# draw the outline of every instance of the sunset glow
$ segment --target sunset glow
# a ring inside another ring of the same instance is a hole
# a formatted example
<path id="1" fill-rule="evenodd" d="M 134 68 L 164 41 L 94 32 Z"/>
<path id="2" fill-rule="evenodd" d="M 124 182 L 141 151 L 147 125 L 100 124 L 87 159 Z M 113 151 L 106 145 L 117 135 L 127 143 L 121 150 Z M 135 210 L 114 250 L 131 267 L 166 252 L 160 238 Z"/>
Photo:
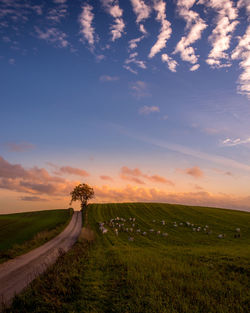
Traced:
<path id="1" fill-rule="evenodd" d="M 248 0 L 132 0 L 128 1 L 108 0 L 89 1 L 77 0 L 30 1 L 0 0 L 0 108 L 0 213 L 9 213 L 23 211 L 68 208 L 70 199 L 69 193 L 75 185 L 83 182 L 93 186 L 96 196 L 93 202 L 166 202 L 220 207 L 250 211 L 250 193 L 249 189 L 250 167 L 250 8 Z"/>

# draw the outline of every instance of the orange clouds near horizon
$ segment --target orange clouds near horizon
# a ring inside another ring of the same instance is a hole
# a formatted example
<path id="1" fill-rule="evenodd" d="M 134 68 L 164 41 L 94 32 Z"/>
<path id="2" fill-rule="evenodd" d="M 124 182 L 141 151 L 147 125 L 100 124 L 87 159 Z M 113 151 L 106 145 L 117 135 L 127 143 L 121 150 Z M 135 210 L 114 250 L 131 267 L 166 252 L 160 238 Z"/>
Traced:
<path id="1" fill-rule="evenodd" d="M 128 185 L 123 188 L 111 188 L 107 186 L 100 187 L 96 186 L 94 188 L 96 196 L 93 202 L 99 201 L 102 202 L 156 202 L 171 203 L 187 205 L 206 206 L 217 207 L 250 211 L 250 196 L 246 197 L 239 197 L 233 196 L 226 194 L 213 194 L 206 191 L 184 192 L 168 192 L 154 188 L 136 187 Z"/>
<path id="2" fill-rule="evenodd" d="M 93 202 L 163 202 L 205 206 L 214 206 L 235 209 L 250 210 L 250 196 L 244 195 L 234 195 L 226 193 L 207 191 L 205 187 L 190 183 L 189 188 L 179 190 L 171 189 L 176 185 L 170 180 L 157 174 L 150 175 L 138 168 L 131 168 L 124 166 L 117 173 L 121 181 L 117 183 L 112 176 L 104 175 L 97 175 L 93 180 L 91 185 L 94 186 L 96 196 Z M 54 165 L 50 166 L 57 167 L 58 173 L 54 171 L 51 173 L 44 168 L 40 168 L 36 166 L 27 169 L 20 164 L 12 164 L 0 156 L 0 192 L 1 198 L 0 213 L 3 213 L 3 208 L 11 208 L 11 206 L 24 209 L 27 208 L 32 209 L 32 207 L 42 209 L 65 208 L 69 207 L 70 193 L 75 186 L 82 181 L 76 180 L 70 180 L 63 177 L 63 175 L 75 175 L 89 179 L 90 174 L 84 170 L 69 166 L 58 167 Z M 180 171 L 183 174 L 194 177 L 195 179 L 204 177 L 204 173 L 197 165 Z M 96 183 L 95 179 L 100 179 L 105 181 L 112 186 L 102 186 Z M 131 185 L 122 185 L 125 181 L 129 181 Z M 84 182 L 89 184 L 88 180 Z M 190 192 L 190 184 L 192 188 Z M 222 174 L 225 177 L 224 171 Z"/>
<path id="3" fill-rule="evenodd" d="M 30 169 L 25 169 L 22 165 L 18 164 L 12 164 L 0 157 L 0 188 L 14 191 L 19 192 L 24 192 L 30 194 L 43 194 L 53 196 L 63 196 L 69 193 L 72 189 L 79 181 L 70 181 L 62 177 L 52 176 L 46 169 L 42 168 L 34 167 Z"/>

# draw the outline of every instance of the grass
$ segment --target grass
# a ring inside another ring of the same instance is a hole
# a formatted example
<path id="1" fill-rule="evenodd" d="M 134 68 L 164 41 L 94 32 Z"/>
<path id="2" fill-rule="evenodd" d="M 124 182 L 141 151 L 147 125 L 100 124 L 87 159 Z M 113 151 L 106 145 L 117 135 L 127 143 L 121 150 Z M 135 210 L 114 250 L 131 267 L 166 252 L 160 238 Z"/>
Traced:
<path id="1" fill-rule="evenodd" d="M 68 254 L 62 256 L 56 264 L 44 275 L 37 280 L 22 294 L 15 299 L 11 308 L 5 312 L 59 312 L 124 313 L 129 312 L 142 313 L 201 313 L 244 313 L 248 311 L 250 303 L 249 281 L 250 275 L 249 269 L 250 251 L 250 213 L 212 208 L 195 207 L 163 204 L 128 203 L 126 204 L 93 204 L 88 206 L 88 222 L 85 221 L 84 235 Z M 97 222 L 107 222 L 116 216 L 125 218 L 136 217 L 136 222 L 126 222 L 124 226 L 130 228 L 132 223 L 136 224 L 134 228 L 139 228 L 143 231 L 147 231 L 147 235 L 123 232 L 116 236 L 113 228 L 105 225 L 108 229 L 108 234 L 102 234 Z M 202 230 L 193 232 L 192 227 L 186 226 L 185 221 L 193 223 L 195 228 L 202 225 Z M 241 237 L 235 238 L 235 228 L 241 228 Z M 86 236 L 86 231 L 89 227 L 95 232 L 90 236 Z M 148 232 L 151 228 L 161 231 L 160 235 Z M 209 226 L 209 231 L 203 231 L 205 224 Z M 161 236 L 162 232 L 168 232 L 168 237 Z M 166 225 L 161 225 L 160 220 L 166 220 Z M 218 238 L 219 233 L 226 236 L 222 239 Z M 135 241 L 129 241 L 128 237 L 133 237 Z M 173 226 L 175 221 L 179 227 Z"/>
<path id="2" fill-rule="evenodd" d="M 29 251 L 41 245 L 59 234 L 68 223 L 72 214 L 72 210 L 52 210 L 50 211 L 44 211 L 23 213 L 0 215 L 0 263 Z"/>

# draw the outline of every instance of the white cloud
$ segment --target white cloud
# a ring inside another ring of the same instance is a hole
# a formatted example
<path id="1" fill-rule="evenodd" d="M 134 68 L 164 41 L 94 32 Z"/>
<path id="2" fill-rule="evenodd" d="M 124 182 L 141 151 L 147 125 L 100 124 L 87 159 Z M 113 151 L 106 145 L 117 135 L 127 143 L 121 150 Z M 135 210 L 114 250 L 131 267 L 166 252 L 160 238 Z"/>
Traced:
<path id="1" fill-rule="evenodd" d="M 112 41 L 114 41 L 122 36 L 122 32 L 123 33 L 125 28 L 125 24 L 122 18 L 123 12 L 123 11 L 119 6 L 118 0 L 101 0 L 102 3 L 105 9 L 114 19 L 114 24 L 110 26 L 112 37 Z"/>
<path id="2" fill-rule="evenodd" d="M 100 76 L 99 80 L 102 82 L 111 82 L 119 80 L 119 77 L 115 76 L 104 75 Z"/>
<path id="3" fill-rule="evenodd" d="M 43 13 L 43 6 L 41 5 L 34 5 L 30 8 L 38 15 L 42 15 Z"/>
<path id="4" fill-rule="evenodd" d="M 96 56 L 96 61 L 99 62 L 100 62 L 105 59 L 105 55 L 101 54 L 97 55 Z"/>
<path id="5" fill-rule="evenodd" d="M 147 32 L 143 24 L 140 24 L 139 28 L 140 30 L 143 34 L 147 34 Z"/>
<path id="6" fill-rule="evenodd" d="M 115 24 L 111 27 L 112 41 L 116 41 L 115 40 L 120 38 L 121 37 L 123 32 L 124 32 L 125 25 L 122 19 L 117 19 L 115 20 L 116 24 Z"/>
<path id="7" fill-rule="evenodd" d="M 239 0 L 237 4 L 237 7 L 240 8 L 245 8 L 248 15 L 248 19 L 250 19 L 250 1 L 248 0 Z"/>
<path id="8" fill-rule="evenodd" d="M 230 44 L 233 32 L 238 24 L 238 21 L 234 20 L 237 18 L 238 11 L 234 4 L 231 0 L 199 0 L 199 4 L 203 4 L 209 8 L 214 9 L 218 15 L 216 19 L 216 26 L 213 30 L 211 35 L 209 36 L 209 40 L 212 46 L 211 50 L 206 61 L 211 67 L 216 67 L 218 68 L 231 66 L 228 55 L 226 51 L 230 48 Z"/>
<path id="9" fill-rule="evenodd" d="M 11 27 L 17 31 L 16 24 L 21 22 L 24 23 L 28 21 L 30 16 L 35 12 L 38 15 L 42 15 L 42 5 L 34 5 L 26 1 L 10 0 L 1 0 L 0 3 L 0 19 L 4 19 L 6 17 L 11 20 L 9 21 L 3 21 L 0 25 L 0 26 L 5 27 Z"/>
<path id="10" fill-rule="evenodd" d="M 162 0 L 154 0 L 154 6 L 153 4 L 154 9 L 157 13 L 156 20 L 161 23 L 161 28 L 156 42 L 152 48 L 151 49 L 149 54 L 149 58 L 152 58 L 163 49 L 166 45 L 167 40 L 170 38 L 172 31 L 170 22 L 166 19 L 166 15 L 165 11 L 166 7 L 166 3 Z"/>
<path id="11" fill-rule="evenodd" d="M 7 43 L 10 42 L 11 42 L 11 40 L 8 36 L 4 36 L 3 35 L 2 40 Z"/>
<path id="12" fill-rule="evenodd" d="M 160 108 L 157 106 L 145 106 L 147 105 L 143 106 L 144 107 L 140 108 L 138 112 L 139 112 L 139 114 L 143 115 L 147 115 L 151 113 L 155 113 L 160 112 Z"/>
<path id="13" fill-rule="evenodd" d="M 137 71 L 133 69 L 129 66 L 127 65 L 123 65 L 123 69 L 124 68 L 134 74 L 136 75 L 139 73 Z"/>
<path id="14" fill-rule="evenodd" d="M 125 63 L 126 65 L 131 63 L 135 64 L 139 67 L 143 69 L 146 69 L 147 68 L 145 62 L 140 60 L 137 60 L 136 57 L 138 54 L 139 53 L 134 53 L 130 54 L 129 58 L 125 60 Z"/>
<path id="15" fill-rule="evenodd" d="M 248 138 L 247 138 L 243 140 L 239 138 L 233 139 L 228 138 L 222 141 L 222 144 L 226 146 L 234 146 L 239 145 L 246 144 L 250 143 L 250 137 Z"/>
<path id="16" fill-rule="evenodd" d="M 143 39 L 144 39 L 144 36 L 140 36 L 140 37 L 133 39 L 129 41 L 129 49 L 131 50 L 137 48 L 139 42 Z"/>
<path id="17" fill-rule="evenodd" d="M 10 58 L 9 60 L 9 64 L 12 65 L 16 64 L 15 63 L 15 59 L 14 58 Z"/>
<path id="18" fill-rule="evenodd" d="M 123 133 L 128 135 L 131 137 L 156 146 L 180 153 L 181 154 L 193 157 L 197 159 L 205 160 L 210 162 L 219 164 L 225 167 L 226 166 L 232 168 L 236 168 L 241 170 L 250 172 L 250 166 L 249 164 L 245 164 L 229 158 L 218 155 L 208 153 L 185 146 L 177 144 L 173 144 L 166 141 L 154 138 L 146 137 L 142 135 L 138 135 L 129 131 L 127 131 L 123 129 Z"/>
<path id="19" fill-rule="evenodd" d="M 194 49 L 191 45 L 201 38 L 201 35 L 203 31 L 207 26 L 203 19 L 199 15 L 196 11 L 190 10 L 194 4 L 196 0 L 191 0 L 187 1 L 181 0 L 177 0 L 177 11 L 180 17 L 181 17 L 186 21 L 186 25 L 185 30 L 189 33 L 181 38 L 181 40 L 177 44 L 174 53 L 180 53 L 181 59 L 184 61 L 190 62 L 192 64 L 196 64 L 198 61 L 198 57 L 195 53 Z"/>
<path id="20" fill-rule="evenodd" d="M 138 56 L 138 52 L 133 52 L 135 53 L 130 53 L 129 57 L 125 60 L 125 65 L 131 64 L 132 63 L 143 69 L 144 69 L 148 68 L 146 67 L 146 63 L 143 61 L 137 59 L 136 57 Z"/>
<path id="21" fill-rule="evenodd" d="M 178 64 L 176 61 L 166 54 L 162 54 L 161 59 L 162 57 L 162 61 L 167 63 L 169 70 L 173 72 L 176 72 L 176 67 Z"/>
<path id="22" fill-rule="evenodd" d="M 133 52 L 135 53 L 131 53 L 129 56 L 129 58 L 133 58 L 137 56 L 138 56 L 138 52 Z"/>
<path id="23" fill-rule="evenodd" d="M 94 19 L 94 15 L 92 11 L 93 9 L 93 7 L 87 3 L 82 6 L 82 12 L 80 15 L 79 20 L 81 27 L 81 32 L 85 39 L 92 48 L 94 47 L 95 41 L 94 35 L 95 31 L 94 27 L 92 25 Z"/>
<path id="24" fill-rule="evenodd" d="M 42 31 L 41 29 L 36 26 L 35 25 L 35 30 L 37 34 L 39 39 L 41 39 L 45 40 L 50 43 L 54 44 L 58 47 L 60 48 L 64 48 L 69 46 L 69 43 L 67 39 L 67 35 L 63 32 L 58 29 L 53 27 L 51 28 L 47 28 L 46 31 Z"/>
<path id="25" fill-rule="evenodd" d="M 139 24 L 139 28 L 142 33 L 145 34 L 147 33 L 145 29 L 143 24 L 140 24 L 141 22 L 149 17 L 151 12 L 151 7 L 146 4 L 143 0 L 131 0 L 131 5 L 132 3 L 133 10 L 136 16 L 136 23 Z"/>
<path id="26" fill-rule="evenodd" d="M 54 23 L 59 23 L 62 19 L 66 17 L 67 13 L 67 4 L 66 6 L 63 2 L 59 2 L 58 1 L 59 5 L 55 7 L 50 9 L 46 18 L 50 21 Z"/>
<path id="27" fill-rule="evenodd" d="M 238 44 L 234 50 L 233 49 L 232 56 L 231 56 L 233 60 L 237 59 L 241 60 L 240 64 L 239 64 L 243 71 L 241 75 L 239 76 L 238 83 L 239 84 L 238 88 L 238 92 L 245 95 L 250 99 L 250 27 L 249 25 L 243 37 L 240 38 Z"/>
<path id="28" fill-rule="evenodd" d="M 55 0 L 52 2 L 62 4 L 67 2 L 67 0 Z"/>
<path id="29" fill-rule="evenodd" d="M 238 93 L 246 95 L 250 100 L 250 26 L 248 26 L 245 33 L 242 37 L 239 37 L 239 41 L 237 46 L 236 47 L 233 51 L 231 57 L 233 60 L 238 59 L 242 61 L 239 64 L 243 71 L 238 80 Z M 246 12 L 248 16 L 248 20 L 250 20 L 250 2 L 247 0 L 240 0 L 238 3 L 238 8 L 245 8 Z"/>
<path id="30" fill-rule="evenodd" d="M 190 71 L 195 71 L 199 69 L 200 65 L 198 64 L 193 65 L 190 69 Z"/>
<path id="31" fill-rule="evenodd" d="M 132 95 L 139 99 L 141 98 L 150 96 L 150 93 L 148 91 L 148 87 L 147 83 L 146 83 L 142 81 L 138 81 L 131 83 L 130 88 L 132 91 Z"/>

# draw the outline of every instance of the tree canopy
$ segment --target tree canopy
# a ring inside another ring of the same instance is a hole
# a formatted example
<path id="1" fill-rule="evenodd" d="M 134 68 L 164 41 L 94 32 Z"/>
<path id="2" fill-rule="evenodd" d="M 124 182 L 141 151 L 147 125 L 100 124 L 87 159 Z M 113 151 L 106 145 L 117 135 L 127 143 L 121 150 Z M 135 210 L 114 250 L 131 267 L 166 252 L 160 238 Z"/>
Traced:
<path id="1" fill-rule="evenodd" d="M 94 196 L 94 189 L 88 185 L 84 183 L 76 186 L 72 192 L 70 193 L 71 197 L 70 205 L 74 201 L 80 201 L 81 203 L 81 208 L 82 210 L 87 206 L 88 200 L 92 199 Z"/>

